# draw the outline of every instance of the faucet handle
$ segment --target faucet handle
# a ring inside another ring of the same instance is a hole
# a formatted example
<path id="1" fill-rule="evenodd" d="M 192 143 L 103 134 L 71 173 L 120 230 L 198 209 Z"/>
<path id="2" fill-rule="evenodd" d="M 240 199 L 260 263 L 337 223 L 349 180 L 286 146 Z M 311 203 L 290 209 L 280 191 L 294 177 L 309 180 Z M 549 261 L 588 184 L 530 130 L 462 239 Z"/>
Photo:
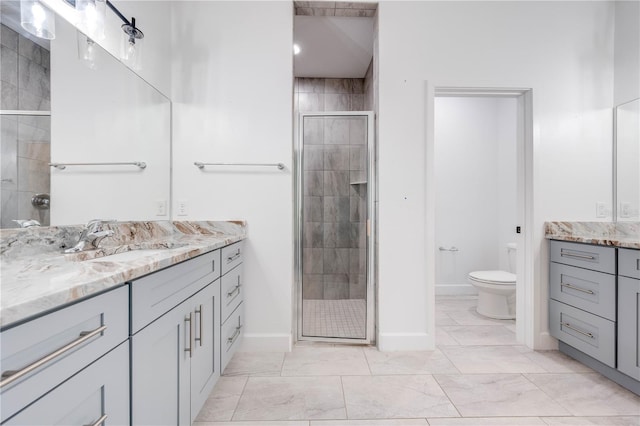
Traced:
<path id="1" fill-rule="evenodd" d="M 86 228 L 90 233 L 101 231 L 102 229 L 102 225 L 115 222 L 117 221 L 115 220 L 114 220 L 92 219 L 94 220 L 91 220 L 87 223 Z"/>

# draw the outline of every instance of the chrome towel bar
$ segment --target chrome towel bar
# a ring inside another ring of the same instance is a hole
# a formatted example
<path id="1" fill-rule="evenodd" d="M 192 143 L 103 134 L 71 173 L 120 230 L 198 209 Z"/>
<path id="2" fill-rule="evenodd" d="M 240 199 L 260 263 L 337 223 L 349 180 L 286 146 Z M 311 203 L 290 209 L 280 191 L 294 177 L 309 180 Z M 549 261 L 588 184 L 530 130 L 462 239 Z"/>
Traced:
<path id="1" fill-rule="evenodd" d="M 276 167 L 280 170 L 283 170 L 286 166 L 282 163 L 212 163 L 194 162 L 194 165 L 200 169 L 202 169 L 206 166 L 251 166 L 272 167 Z"/>
<path id="2" fill-rule="evenodd" d="M 141 169 L 145 169 L 148 165 L 144 162 L 107 162 L 103 163 L 49 163 L 50 166 L 62 170 L 66 169 L 67 166 L 108 166 L 117 165 L 115 166 L 124 165 L 131 165 L 139 167 Z"/>
<path id="3" fill-rule="evenodd" d="M 439 249 L 441 251 L 445 251 L 456 252 L 460 250 L 457 247 L 453 246 L 448 248 L 446 247 L 440 246 Z"/>

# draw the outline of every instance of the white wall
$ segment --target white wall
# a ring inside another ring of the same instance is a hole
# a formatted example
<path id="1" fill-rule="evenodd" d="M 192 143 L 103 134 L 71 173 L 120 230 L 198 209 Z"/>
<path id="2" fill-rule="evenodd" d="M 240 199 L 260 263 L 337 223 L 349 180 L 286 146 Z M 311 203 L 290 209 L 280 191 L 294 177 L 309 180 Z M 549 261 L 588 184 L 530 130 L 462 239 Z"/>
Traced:
<path id="1" fill-rule="evenodd" d="M 516 219 L 516 100 L 506 98 L 490 98 L 438 97 L 435 101 L 435 158 L 436 246 L 448 248 L 455 246 L 458 252 L 436 250 L 436 294 L 476 294 L 475 288 L 467 280 L 467 273 L 478 270 L 509 270 L 506 243 L 512 241 Z"/>
<path id="2" fill-rule="evenodd" d="M 427 83 L 437 86 L 533 88 L 534 205 L 530 207 L 533 217 L 533 253 L 534 265 L 532 289 L 538 302 L 526 344 L 537 347 L 552 347 L 555 341 L 547 336 L 547 244 L 543 237 L 543 223 L 547 220 L 595 220 L 595 203 L 611 201 L 611 107 L 613 100 L 613 3 L 601 2 L 389 2 L 379 3 L 380 98 L 379 131 L 379 225 L 380 229 L 379 278 L 379 344 L 382 349 L 433 348 L 433 271 L 434 247 L 426 241 L 435 241 L 431 233 L 433 217 L 426 216 L 434 195 L 426 192 L 426 178 L 434 172 L 428 169 L 426 139 L 430 113 L 425 97 Z"/>
<path id="3" fill-rule="evenodd" d="M 293 12 L 291 2 L 243 2 L 224 1 L 218 2 L 174 2 L 173 7 L 173 131 L 173 205 L 180 201 L 186 202 L 188 215 L 174 217 L 179 220 L 198 219 L 245 219 L 248 223 L 248 238 L 245 243 L 245 335 L 243 345 L 244 350 L 289 350 L 291 342 L 293 297 L 293 235 L 292 158 L 293 70 L 292 66 Z M 203 172 L 193 165 L 193 161 L 212 162 L 273 163 L 282 162 L 287 166 L 283 172 L 273 168 L 207 168 Z"/>
<path id="4" fill-rule="evenodd" d="M 615 1 L 615 76 L 614 105 L 619 105 L 640 97 L 640 26 L 639 22 L 640 18 L 640 2 L 636 1 Z"/>
<path id="5" fill-rule="evenodd" d="M 96 69 L 89 69 L 78 57 L 77 30 L 59 17 L 57 21 L 56 37 L 51 43 L 51 161 L 63 163 L 146 162 L 147 166 L 143 171 L 133 166 L 92 166 L 68 167 L 64 170 L 51 169 L 51 225 L 81 224 L 97 218 L 123 220 L 169 220 L 168 207 L 163 215 L 157 215 L 157 201 L 163 201 L 168 206 L 170 194 L 170 149 L 171 109 L 169 100 L 104 51 L 98 47 Z"/>

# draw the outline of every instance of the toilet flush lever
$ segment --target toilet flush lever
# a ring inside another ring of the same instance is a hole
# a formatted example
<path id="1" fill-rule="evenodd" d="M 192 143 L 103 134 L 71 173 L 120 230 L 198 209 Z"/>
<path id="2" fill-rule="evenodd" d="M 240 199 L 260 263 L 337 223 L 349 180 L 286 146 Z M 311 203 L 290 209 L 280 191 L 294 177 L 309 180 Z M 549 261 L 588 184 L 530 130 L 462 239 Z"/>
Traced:
<path id="1" fill-rule="evenodd" d="M 457 247 L 453 246 L 449 247 L 449 248 L 441 246 L 439 248 L 440 251 L 445 251 L 456 252 L 460 250 Z"/>

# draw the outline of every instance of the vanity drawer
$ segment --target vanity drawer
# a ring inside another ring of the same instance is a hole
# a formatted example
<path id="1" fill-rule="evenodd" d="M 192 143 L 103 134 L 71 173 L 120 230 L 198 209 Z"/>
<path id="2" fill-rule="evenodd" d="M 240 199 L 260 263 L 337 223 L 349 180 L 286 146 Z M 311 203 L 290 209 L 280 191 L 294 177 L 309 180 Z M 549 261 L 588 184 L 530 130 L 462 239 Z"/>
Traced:
<path id="1" fill-rule="evenodd" d="M 616 268 L 615 259 L 616 261 L 615 248 L 609 247 L 552 240 L 550 243 L 550 261 L 565 264 L 612 274 L 615 274 Z"/>
<path id="2" fill-rule="evenodd" d="M 551 335 L 609 366 L 615 369 L 615 323 L 606 319 L 597 316 L 554 300 L 549 300 L 549 327 Z"/>
<path id="3" fill-rule="evenodd" d="M 220 371 L 224 374 L 224 370 L 241 343 L 242 339 L 242 329 L 244 325 L 244 304 L 240 302 L 240 304 L 223 325 L 221 329 L 221 367 Z"/>
<path id="4" fill-rule="evenodd" d="M 556 300 L 613 321 L 616 319 L 616 280 L 614 275 L 594 271 L 551 262 L 550 267 L 550 297 Z"/>
<path id="5" fill-rule="evenodd" d="M 220 250 L 216 250 L 170 267 L 131 282 L 131 295 L 132 299 L 131 318 L 131 334 L 135 333 L 203 288 L 220 277 Z"/>
<path id="6" fill-rule="evenodd" d="M 118 288 L 80 302 L 4 331 L 0 334 L 1 348 L 1 363 L 4 382 L 7 372 L 21 372 L 27 367 L 48 356 L 49 360 L 30 372 L 10 383 L 2 383 L 0 402 L 1 418 L 2 422 L 86 366 L 94 361 L 119 344 L 128 339 L 128 317 L 129 295 L 127 285 Z"/>
<path id="7" fill-rule="evenodd" d="M 243 269 L 241 264 L 240 266 L 235 268 L 221 278 L 221 321 L 223 324 L 226 320 L 242 301 L 244 292 L 243 285 Z"/>
<path id="8" fill-rule="evenodd" d="M 243 259 L 243 241 L 240 241 L 222 248 L 222 275 L 227 273 L 238 265 L 242 263 Z"/>
<path id="9" fill-rule="evenodd" d="M 640 279 L 640 250 L 626 249 L 618 248 L 618 274 L 624 276 L 637 279 Z"/>

